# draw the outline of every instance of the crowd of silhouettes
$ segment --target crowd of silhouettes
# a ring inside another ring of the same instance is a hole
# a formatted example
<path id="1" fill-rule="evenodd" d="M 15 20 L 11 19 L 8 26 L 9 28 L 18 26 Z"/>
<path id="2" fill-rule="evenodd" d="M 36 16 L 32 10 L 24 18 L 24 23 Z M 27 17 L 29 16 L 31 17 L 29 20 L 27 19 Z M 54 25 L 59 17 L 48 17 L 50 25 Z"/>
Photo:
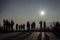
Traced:
<path id="1" fill-rule="evenodd" d="M 29 29 L 34 30 L 35 29 L 36 23 L 34 21 L 31 25 L 29 21 L 28 20 L 26 26 L 25 24 L 21 24 L 21 25 L 16 24 L 16 31 L 20 31 L 25 30 L 25 27 L 27 27 L 27 31 L 31 30 Z M 30 27 L 31 27 L 31 28 L 30 29 Z"/>
<path id="2" fill-rule="evenodd" d="M 46 28 L 46 21 L 42 22 L 42 21 L 39 22 L 40 26 L 40 30 L 44 30 L 45 32 Z"/>
<path id="3" fill-rule="evenodd" d="M 34 30 L 35 30 L 36 26 L 36 24 L 34 20 L 30 25 L 30 22 L 28 20 L 25 26 L 25 24 L 19 24 L 21 25 L 16 24 L 16 31 L 26 30 L 24 29 L 27 28 L 27 31 Z M 7 20 L 3 20 L 4 31 L 13 31 L 14 21 L 13 20 L 9 21 Z M 60 30 L 60 23 L 58 22 L 57 21 L 54 25 L 53 29 L 52 30 L 52 31 L 56 31 Z M 46 30 L 46 21 L 42 22 L 42 21 L 39 22 L 40 26 L 40 30 L 44 30 L 43 29 Z M 44 28 L 42 28 L 42 27 L 43 27 Z"/>
<path id="4" fill-rule="evenodd" d="M 3 20 L 4 31 L 13 31 L 13 29 L 14 23 L 12 19 L 11 22 L 7 20 Z"/>
<path id="5" fill-rule="evenodd" d="M 56 22 L 53 29 L 54 32 L 60 32 L 60 23 L 58 22 Z"/>
<path id="6" fill-rule="evenodd" d="M 25 24 L 21 24 L 21 25 L 16 24 L 16 31 L 26 30 L 25 29 Z"/>
<path id="7" fill-rule="evenodd" d="M 34 20 L 30 25 L 30 22 L 28 20 L 26 25 L 24 24 L 19 24 L 21 25 L 16 24 L 16 31 L 26 30 L 25 29 L 25 27 L 27 27 L 27 31 L 31 30 L 35 30 L 36 24 Z M 13 31 L 13 28 L 14 24 L 13 20 L 9 21 L 7 20 L 3 20 L 4 30 L 5 31 L 9 30 Z M 39 22 L 40 26 L 40 29 L 42 29 L 42 21 Z M 46 22 L 44 20 L 44 27 L 46 27 Z"/>

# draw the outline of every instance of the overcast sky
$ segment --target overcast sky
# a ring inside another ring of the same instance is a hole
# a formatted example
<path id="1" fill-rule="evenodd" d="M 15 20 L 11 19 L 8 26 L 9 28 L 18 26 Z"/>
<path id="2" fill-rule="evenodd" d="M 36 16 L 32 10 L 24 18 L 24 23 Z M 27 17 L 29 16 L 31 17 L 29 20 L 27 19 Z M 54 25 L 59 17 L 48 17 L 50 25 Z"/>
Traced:
<path id="1" fill-rule="evenodd" d="M 28 21 L 32 22 L 33 20 L 37 22 L 35 23 L 37 23 L 41 20 L 45 21 L 43 20 L 48 21 L 60 21 L 60 0 L 0 0 L 0 21 L 1 21 L 4 19 L 12 20 L 10 19 L 14 20 L 14 22 L 19 24 L 22 23 L 26 23 L 26 21 Z M 45 15 L 44 16 L 40 15 L 40 11 L 42 11 L 42 9 L 45 13 Z M 1 25 L 1 22 L 0 23 Z"/>

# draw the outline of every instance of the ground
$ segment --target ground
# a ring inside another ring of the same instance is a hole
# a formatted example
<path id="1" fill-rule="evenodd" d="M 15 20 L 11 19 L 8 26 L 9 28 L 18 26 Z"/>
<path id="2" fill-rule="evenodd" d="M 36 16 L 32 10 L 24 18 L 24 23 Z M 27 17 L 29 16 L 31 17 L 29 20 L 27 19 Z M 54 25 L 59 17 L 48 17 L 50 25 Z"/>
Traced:
<path id="1" fill-rule="evenodd" d="M 0 33 L 0 40 L 58 40 L 60 39 L 56 37 L 53 32 L 14 32 L 12 33 Z"/>

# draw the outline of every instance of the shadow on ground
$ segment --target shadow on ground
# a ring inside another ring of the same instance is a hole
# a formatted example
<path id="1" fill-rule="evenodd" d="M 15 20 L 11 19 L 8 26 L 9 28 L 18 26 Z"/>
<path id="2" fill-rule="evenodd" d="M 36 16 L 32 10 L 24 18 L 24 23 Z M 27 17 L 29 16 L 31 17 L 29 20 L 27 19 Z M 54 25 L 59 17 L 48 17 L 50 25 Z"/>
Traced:
<path id="1" fill-rule="evenodd" d="M 5 38 L 0 40 L 23 40 L 31 34 L 33 33 L 29 32 L 23 32 L 18 34 Z"/>

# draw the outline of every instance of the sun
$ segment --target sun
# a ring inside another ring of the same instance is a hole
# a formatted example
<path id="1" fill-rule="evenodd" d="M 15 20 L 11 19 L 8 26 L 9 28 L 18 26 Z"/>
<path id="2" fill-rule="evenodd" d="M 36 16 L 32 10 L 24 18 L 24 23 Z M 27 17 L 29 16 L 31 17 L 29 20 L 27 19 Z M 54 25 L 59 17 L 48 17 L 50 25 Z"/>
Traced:
<path id="1" fill-rule="evenodd" d="M 40 15 L 44 16 L 42 15 L 45 15 L 45 13 L 46 12 L 42 11 L 41 10 Z"/>

